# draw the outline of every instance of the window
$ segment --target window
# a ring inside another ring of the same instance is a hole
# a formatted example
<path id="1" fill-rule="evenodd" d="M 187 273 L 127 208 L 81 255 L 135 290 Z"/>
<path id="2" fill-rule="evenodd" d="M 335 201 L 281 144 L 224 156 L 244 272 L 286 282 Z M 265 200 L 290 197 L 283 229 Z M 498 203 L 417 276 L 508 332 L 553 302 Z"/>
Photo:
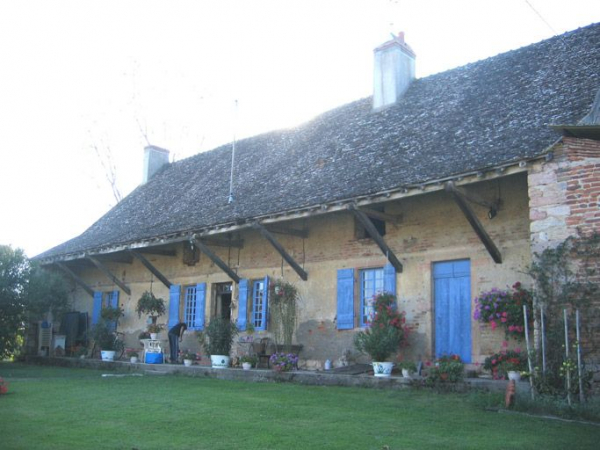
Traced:
<path id="1" fill-rule="evenodd" d="M 168 328 L 171 328 L 181 321 L 187 324 L 189 330 L 201 330 L 204 328 L 205 316 L 206 283 L 201 283 L 184 287 L 183 292 L 183 302 L 181 302 L 181 285 L 173 285 L 170 287 Z"/>
<path id="2" fill-rule="evenodd" d="M 372 299 L 376 294 L 384 291 L 384 272 L 383 268 L 378 268 L 374 269 L 364 269 L 359 271 L 360 301 L 360 326 L 366 326 L 370 318 L 374 314 L 374 309 Z"/>
<path id="3" fill-rule="evenodd" d="M 266 330 L 268 321 L 268 295 L 269 277 L 263 279 L 255 280 L 241 279 L 239 285 L 238 312 L 237 325 L 239 330 L 245 331 L 247 327 L 247 323 L 251 323 L 257 331 Z"/>
<path id="4" fill-rule="evenodd" d="M 358 220 L 355 219 L 355 235 L 356 239 L 367 239 L 372 237 Z M 377 231 L 382 237 L 386 235 L 386 221 L 382 220 L 372 217 L 369 218 Z M 380 212 L 384 212 L 384 207 L 382 206 L 371 205 L 369 209 Z"/>
<path id="5" fill-rule="evenodd" d="M 114 308 L 118 307 L 119 291 L 115 290 L 113 291 L 105 291 L 107 292 L 95 291 L 94 294 L 94 298 L 92 316 L 92 324 L 97 324 L 100 319 L 101 315 L 101 309 L 109 306 Z M 113 330 L 116 329 L 116 322 L 109 324 Z"/>
<path id="6" fill-rule="evenodd" d="M 391 264 L 387 264 L 382 268 L 369 268 L 356 270 L 351 268 L 347 269 L 341 269 L 337 271 L 337 328 L 340 330 L 366 326 L 370 313 L 374 310 L 370 301 L 373 296 L 380 292 L 390 292 L 396 295 L 396 272 L 394 268 Z"/>
<path id="7" fill-rule="evenodd" d="M 266 315 L 267 309 L 267 292 L 268 286 L 265 282 L 265 280 L 255 280 L 252 284 L 253 287 L 252 292 L 252 311 L 251 320 L 256 330 L 266 330 L 266 325 L 267 319 Z"/>

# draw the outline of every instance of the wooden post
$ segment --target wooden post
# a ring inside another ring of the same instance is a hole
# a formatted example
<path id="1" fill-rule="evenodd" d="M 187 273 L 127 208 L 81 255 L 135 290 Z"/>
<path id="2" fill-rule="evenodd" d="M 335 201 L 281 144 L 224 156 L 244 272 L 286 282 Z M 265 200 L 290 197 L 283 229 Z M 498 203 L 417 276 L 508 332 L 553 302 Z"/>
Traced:
<path id="1" fill-rule="evenodd" d="M 524 326 L 526 342 L 527 353 L 528 361 L 528 366 L 530 374 L 529 381 L 530 379 L 530 387 L 532 400 L 535 400 L 535 391 L 533 381 L 534 372 L 533 368 L 533 364 L 531 358 L 531 352 L 529 335 L 528 328 L 528 321 L 527 306 L 523 305 L 524 322 Z"/>
<path id="2" fill-rule="evenodd" d="M 579 311 L 577 308 L 576 313 L 576 327 L 577 349 L 578 373 L 579 391 L 579 395 L 580 403 L 585 403 L 585 397 L 583 389 L 582 368 L 581 354 L 580 337 L 580 318 Z"/>
<path id="3" fill-rule="evenodd" d="M 567 395 L 567 401 L 569 406 L 571 406 L 571 395 L 570 391 L 571 387 L 570 371 L 569 350 L 568 326 L 567 309 L 564 309 L 563 312 L 564 321 L 565 341 L 565 354 L 567 365 L 566 369 Z"/>

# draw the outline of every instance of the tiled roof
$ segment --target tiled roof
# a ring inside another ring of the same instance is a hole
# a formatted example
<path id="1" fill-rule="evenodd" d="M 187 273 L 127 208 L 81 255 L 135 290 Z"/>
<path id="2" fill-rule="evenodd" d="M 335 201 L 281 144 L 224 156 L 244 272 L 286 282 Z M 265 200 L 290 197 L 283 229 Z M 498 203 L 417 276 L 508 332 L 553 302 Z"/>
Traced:
<path id="1" fill-rule="evenodd" d="M 393 106 L 378 112 L 371 111 L 371 98 L 365 98 L 330 111 L 295 129 L 271 132 L 237 142 L 234 185 L 235 201 L 228 205 L 231 146 L 227 145 L 169 165 L 146 184 L 140 186 L 81 235 L 38 256 L 42 259 L 109 246 L 130 243 L 154 237 L 249 219 L 258 216 L 341 200 L 458 175 L 539 156 L 560 137 L 548 126 L 552 124 L 575 124 L 588 113 L 600 84 L 600 24 L 595 24 L 516 50 L 414 81 L 403 97 Z"/>

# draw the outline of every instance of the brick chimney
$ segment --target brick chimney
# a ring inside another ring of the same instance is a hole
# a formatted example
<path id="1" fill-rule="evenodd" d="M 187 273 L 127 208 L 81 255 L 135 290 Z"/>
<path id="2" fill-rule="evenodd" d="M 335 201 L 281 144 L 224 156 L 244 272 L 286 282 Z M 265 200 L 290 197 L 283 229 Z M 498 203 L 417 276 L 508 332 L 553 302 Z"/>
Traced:
<path id="1" fill-rule="evenodd" d="M 416 56 L 414 52 L 404 41 L 404 31 L 400 33 L 374 50 L 374 78 L 373 109 L 377 110 L 393 104 L 400 98 L 415 78 L 415 60 Z"/>
<path id="2" fill-rule="evenodd" d="M 148 181 L 165 165 L 169 163 L 169 151 L 156 146 L 151 145 L 144 148 L 144 156 L 143 175 L 142 184 L 144 184 Z"/>

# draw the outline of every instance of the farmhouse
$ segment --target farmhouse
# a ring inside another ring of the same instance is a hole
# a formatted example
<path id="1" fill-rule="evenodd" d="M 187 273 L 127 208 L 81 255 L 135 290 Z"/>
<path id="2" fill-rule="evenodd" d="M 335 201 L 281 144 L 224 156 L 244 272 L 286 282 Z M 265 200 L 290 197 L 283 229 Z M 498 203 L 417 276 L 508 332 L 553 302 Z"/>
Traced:
<path id="1" fill-rule="evenodd" d="M 458 353 L 468 363 L 480 362 L 497 349 L 504 332 L 481 327 L 473 318 L 473 299 L 479 292 L 529 281 L 525 273 L 534 253 L 582 230 L 596 229 L 599 222 L 598 198 L 600 186 L 600 23 L 426 78 L 415 78 L 415 54 L 401 34 L 375 50 L 374 95 L 334 109 L 297 128 L 270 132 L 185 159 L 169 164 L 167 150 L 152 146 L 146 148 L 145 182 L 82 234 L 36 257 L 43 265 L 62 270 L 73 282 L 74 309 L 88 314 L 91 322 L 96 321 L 102 302 L 122 305 L 126 314 L 117 324 L 131 346 L 137 346 L 138 335 L 147 325 L 135 312 L 136 300 L 147 290 L 168 301 L 166 324 L 185 320 L 192 330 L 200 330 L 214 317 L 231 318 L 243 330 L 252 322 L 257 337 L 271 336 L 266 282 L 281 278 L 295 284 L 301 296 L 294 342 L 302 345 L 301 365 L 319 369 L 326 359 L 356 358 L 352 337 L 364 327 L 371 295 L 380 290 L 394 291 L 411 331 L 406 356 L 424 361 L 444 353 Z M 198 348 L 195 336 L 187 331 L 182 347 Z"/>

